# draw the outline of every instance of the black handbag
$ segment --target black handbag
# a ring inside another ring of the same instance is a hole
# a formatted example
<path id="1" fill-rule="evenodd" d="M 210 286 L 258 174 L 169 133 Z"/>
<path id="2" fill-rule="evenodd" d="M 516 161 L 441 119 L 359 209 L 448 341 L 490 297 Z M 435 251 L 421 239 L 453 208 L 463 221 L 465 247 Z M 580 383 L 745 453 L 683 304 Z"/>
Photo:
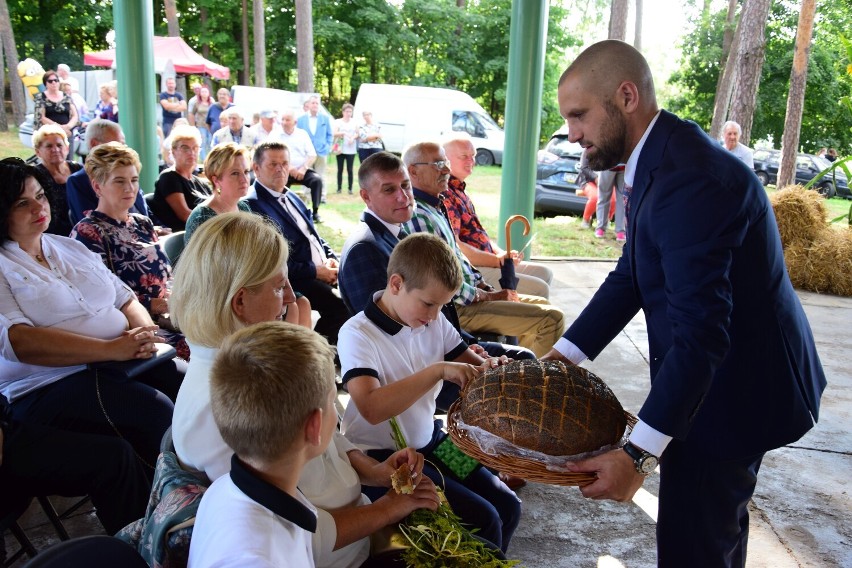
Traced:
<path id="1" fill-rule="evenodd" d="M 144 359 L 135 359 L 124 361 L 108 361 L 92 363 L 87 364 L 89 369 L 95 371 L 102 371 L 108 374 L 109 378 L 120 379 L 132 379 L 152 369 L 165 362 L 175 358 L 177 354 L 175 348 L 168 344 L 164 343 L 156 343 L 157 351 L 150 358 Z"/>

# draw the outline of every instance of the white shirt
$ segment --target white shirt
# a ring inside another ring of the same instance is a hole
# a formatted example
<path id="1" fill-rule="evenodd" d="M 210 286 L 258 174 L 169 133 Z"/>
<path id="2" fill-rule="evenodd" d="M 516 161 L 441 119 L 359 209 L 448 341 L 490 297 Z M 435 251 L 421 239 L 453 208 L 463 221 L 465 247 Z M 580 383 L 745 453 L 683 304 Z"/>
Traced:
<path id="1" fill-rule="evenodd" d="M 300 168 L 305 164 L 309 157 L 316 157 L 317 155 L 310 137 L 306 131 L 298 127 L 294 127 L 293 133 L 288 134 L 282 129 L 278 137 L 279 140 L 288 146 L 290 158 L 290 168 L 294 170 Z"/>
<path id="2" fill-rule="evenodd" d="M 440 313 L 438 319 L 425 326 L 413 328 L 399 324 L 380 311 L 376 303 L 383 291 L 375 294 L 365 310 L 354 316 L 343 325 L 339 333 L 338 350 L 344 382 L 359 376 L 375 376 L 382 386 L 401 380 L 434 363 L 443 361 L 448 354 L 452 360 L 467 348 L 456 329 Z M 397 417 L 397 421 L 410 447 L 421 448 L 431 442 L 434 426 L 435 400 L 441 390 L 442 380 Z M 353 400 L 348 404 L 343 418 L 342 429 L 347 438 L 362 449 L 394 449 L 388 420 L 375 425 L 366 422 Z"/>
<path id="3" fill-rule="evenodd" d="M 300 492 L 292 497 L 256 478 L 250 479 L 248 485 L 263 495 L 262 502 L 252 500 L 237 484 L 230 474 L 216 480 L 205 493 L 198 510 L 191 540 L 188 566 L 192 568 L 223 567 L 270 567 L 311 568 L 315 566 L 311 543 L 311 532 L 305 528 L 311 514 L 316 515 L 316 510 Z"/>
<path id="4" fill-rule="evenodd" d="M 369 504 L 369 499 L 361 494 L 359 478 L 345 454 L 355 448 L 337 431 L 324 453 L 306 464 L 299 482 L 299 488 L 308 500 L 320 509 L 317 513 L 317 529 L 313 536 L 313 554 L 318 567 L 356 568 L 361 565 L 369 553 L 369 539 L 363 539 L 337 551 L 333 550 L 337 536 L 335 520 L 324 508 L 335 509 L 348 504 Z M 172 425 L 172 435 L 176 453 L 182 465 L 189 469 L 206 474 L 208 478 L 215 481 L 230 471 L 233 451 L 223 440 L 215 423 L 211 408 L 209 375 L 218 350 L 188 342 L 192 357 L 176 400 Z"/>
<path id="5" fill-rule="evenodd" d="M 48 234 L 41 238 L 42 250 L 51 269 L 43 266 L 20 248 L 17 242 L 7 241 L 0 249 L 0 322 L 2 326 L 0 333 L 0 391 L 11 402 L 30 392 L 84 369 L 85 365 L 54 367 L 27 364 L 19 361 L 9 340 L 8 329 L 15 324 L 55 328 L 98 339 L 114 339 L 128 328 L 127 317 L 119 310 L 136 295 L 108 270 L 99 256 L 74 239 Z"/>
<path id="6" fill-rule="evenodd" d="M 334 130 L 343 133 L 343 140 L 341 146 L 341 154 L 355 154 L 357 149 L 358 131 L 358 127 L 353 119 L 351 119 L 347 122 L 341 118 L 334 121 Z"/>
<path id="7" fill-rule="evenodd" d="M 279 136 L 283 129 L 277 124 L 273 123 L 272 130 L 268 131 L 264 128 L 262 122 L 258 122 L 257 124 L 251 127 L 254 135 L 254 143 L 258 144 L 264 141 L 270 136 L 274 139 Z"/>
<path id="8" fill-rule="evenodd" d="M 661 433 L 645 423 L 640 419 L 633 429 L 630 438 L 631 443 L 656 456 L 661 456 L 672 437 Z M 624 177 L 625 185 L 633 187 L 636 169 L 641 151 L 660 114 L 659 110 L 648 126 L 639 142 L 632 152 L 625 166 Z M 575 345 L 562 336 L 553 347 L 574 364 L 578 364 L 587 359 L 586 355 Z"/>
<path id="9" fill-rule="evenodd" d="M 272 195 L 297 225 L 302 233 L 308 240 L 310 244 L 312 262 L 317 266 L 323 266 L 326 261 L 325 252 L 320 242 L 314 235 L 303 216 L 292 202 L 286 196 L 286 192 L 277 192 L 260 184 L 258 184 Z"/>

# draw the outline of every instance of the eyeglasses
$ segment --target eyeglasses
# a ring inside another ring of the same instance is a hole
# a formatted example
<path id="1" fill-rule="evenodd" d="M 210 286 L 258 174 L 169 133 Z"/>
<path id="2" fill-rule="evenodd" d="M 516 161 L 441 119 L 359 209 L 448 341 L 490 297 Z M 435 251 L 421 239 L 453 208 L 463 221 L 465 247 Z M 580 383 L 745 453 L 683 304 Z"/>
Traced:
<path id="1" fill-rule="evenodd" d="M 449 161 L 445 160 L 440 160 L 432 162 L 419 162 L 411 164 L 415 166 L 422 165 L 427 165 L 432 166 L 439 171 L 449 167 Z"/>
<path id="2" fill-rule="evenodd" d="M 57 78 L 50 78 L 52 79 L 47 79 L 46 83 L 58 83 L 59 81 L 59 79 Z"/>
<path id="3" fill-rule="evenodd" d="M 195 153 L 199 151 L 201 147 L 197 146 L 195 146 L 180 145 L 177 149 L 182 152 L 190 152 Z"/>

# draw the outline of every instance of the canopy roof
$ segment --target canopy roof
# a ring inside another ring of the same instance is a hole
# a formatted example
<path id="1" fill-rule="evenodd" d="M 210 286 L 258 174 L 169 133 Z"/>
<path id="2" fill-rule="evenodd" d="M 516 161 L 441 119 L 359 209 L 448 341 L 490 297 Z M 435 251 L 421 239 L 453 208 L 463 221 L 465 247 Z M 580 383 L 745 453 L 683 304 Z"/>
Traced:
<path id="1" fill-rule="evenodd" d="M 154 62 L 154 69 L 156 73 L 163 73 L 170 59 L 176 72 L 182 74 L 209 75 L 216 79 L 225 80 L 229 78 L 229 69 L 206 59 L 197 53 L 180 37 L 164 37 L 154 36 L 153 40 Z M 114 67 L 115 63 L 115 50 L 105 50 L 97 52 L 84 54 L 84 64 L 93 66 Z"/>

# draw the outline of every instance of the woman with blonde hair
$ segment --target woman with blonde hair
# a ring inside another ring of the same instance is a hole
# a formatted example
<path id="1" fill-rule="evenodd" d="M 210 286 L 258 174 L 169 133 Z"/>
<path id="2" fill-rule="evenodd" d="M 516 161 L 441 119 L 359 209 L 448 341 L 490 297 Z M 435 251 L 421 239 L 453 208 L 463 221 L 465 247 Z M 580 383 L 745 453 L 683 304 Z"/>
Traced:
<path id="1" fill-rule="evenodd" d="M 118 122 L 117 81 L 110 81 L 99 86 L 99 100 L 96 105 L 94 111 L 94 117 L 109 120 L 113 122 Z"/>
<path id="2" fill-rule="evenodd" d="M 189 243 L 193 233 L 203 223 L 219 214 L 238 211 L 251 212 L 250 206 L 242 200 L 247 194 L 250 183 L 250 158 L 248 149 L 241 145 L 230 142 L 215 146 L 208 155 L 204 164 L 204 172 L 213 187 L 213 194 L 194 208 L 186 222 L 186 227 L 184 236 L 185 242 Z"/>
<path id="3" fill-rule="evenodd" d="M 49 189 L 51 200 L 51 223 L 46 232 L 63 236 L 68 236 L 72 227 L 70 219 L 66 185 L 68 177 L 83 168 L 81 165 L 67 159 L 69 151 L 69 144 L 65 128 L 55 124 L 46 124 L 33 133 L 32 140 L 39 162 L 36 167 L 49 176 L 51 183 Z"/>
<path id="4" fill-rule="evenodd" d="M 189 360 L 190 352 L 183 335 L 173 329 L 168 318 L 169 283 L 172 275 L 172 266 L 160 243 L 153 222 L 146 216 L 129 212 L 138 193 L 141 165 L 137 152 L 120 142 L 111 142 L 97 146 L 92 150 L 86 162 L 86 172 L 98 197 L 98 206 L 76 225 L 71 235 L 92 251 L 100 255 L 105 265 L 135 292 L 137 299 L 148 311 L 152 318 L 161 328 L 157 333 L 176 349 L 181 358 Z"/>
<path id="5" fill-rule="evenodd" d="M 201 136 L 197 128 L 187 125 L 179 125 L 173 127 L 169 137 L 174 165 L 161 173 L 155 184 L 154 196 L 151 204 L 153 213 L 161 223 L 175 231 L 183 231 L 187 220 L 195 207 L 210 195 L 210 189 L 207 183 L 195 174 L 197 168 L 201 142 Z"/>

